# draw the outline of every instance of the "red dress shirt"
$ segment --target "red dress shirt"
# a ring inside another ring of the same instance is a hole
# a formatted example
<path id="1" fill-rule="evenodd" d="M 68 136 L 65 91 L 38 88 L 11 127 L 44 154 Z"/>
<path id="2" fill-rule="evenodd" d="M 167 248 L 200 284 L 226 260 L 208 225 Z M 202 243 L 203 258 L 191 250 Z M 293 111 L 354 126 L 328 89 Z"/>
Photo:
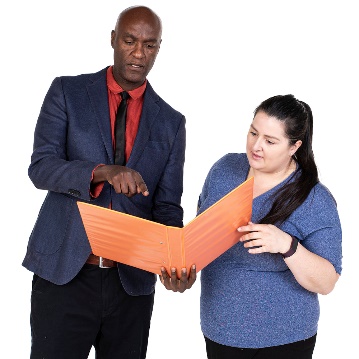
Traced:
<path id="1" fill-rule="evenodd" d="M 144 100 L 144 96 L 143 96 L 147 83 L 146 79 L 145 82 L 139 87 L 128 92 L 130 96 L 128 100 L 128 104 L 126 122 L 126 140 L 125 157 L 127 162 L 131 153 L 132 149 L 137 133 Z M 114 131 L 115 123 L 115 119 L 118 107 L 121 101 L 121 96 L 118 94 L 123 91 L 120 85 L 115 81 L 112 70 L 114 66 L 110 66 L 107 71 L 107 80 L 108 94 L 110 114 L 111 128 L 113 148 L 115 148 Z"/>
<path id="2" fill-rule="evenodd" d="M 137 133 L 144 100 L 144 92 L 146 88 L 147 80 L 139 87 L 131 91 L 127 91 L 129 94 L 127 111 L 126 122 L 126 140 L 125 157 L 127 162 L 130 156 Z M 122 99 L 120 94 L 123 90 L 114 78 L 112 70 L 114 66 L 110 66 L 107 71 L 107 83 L 108 95 L 110 118 L 112 141 L 113 148 L 115 149 L 115 139 L 114 132 L 117 109 Z M 94 198 L 98 197 L 102 190 L 104 183 L 99 183 L 91 187 L 91 194 Z"/>

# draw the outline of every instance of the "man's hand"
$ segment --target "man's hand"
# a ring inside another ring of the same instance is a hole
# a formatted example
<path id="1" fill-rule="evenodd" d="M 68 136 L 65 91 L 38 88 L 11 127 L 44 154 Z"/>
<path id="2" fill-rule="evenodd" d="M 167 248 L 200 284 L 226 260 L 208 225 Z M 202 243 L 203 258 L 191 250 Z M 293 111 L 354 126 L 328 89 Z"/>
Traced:
<path id="1" fill-rule="evenodd" d="M 189 276 L 187 274 L 187 269 L 182 267 L 181 273 L 181 277 L 179 280 L 177 277 L 177 272 L 176 268 L 171 268 L 171 275 L 169 275 L 164 267 L 161 268 L 161 273 L 160 278 L 161 282 L 167 290 L 171 290 L 174 292 L 178 292 L 183 293 L 186 289 L 190 289 L 196 280 L 196 266 L 192 265 Z"/>
<path id="2" fill-rule="evenodd" d="M 108 181 L 113 187 L 116 193 L 122 193 L 128 197 L 131 197 L 137 194 L 141 193 L 145 196 L 148 196 L 149 194 L 148 188 L 139 172 L 127 167 L 118 165 L 104 165 L 96 168 L 94 172 L 94 177 L 92 183 L 98 183 L 104 181 Z"/>

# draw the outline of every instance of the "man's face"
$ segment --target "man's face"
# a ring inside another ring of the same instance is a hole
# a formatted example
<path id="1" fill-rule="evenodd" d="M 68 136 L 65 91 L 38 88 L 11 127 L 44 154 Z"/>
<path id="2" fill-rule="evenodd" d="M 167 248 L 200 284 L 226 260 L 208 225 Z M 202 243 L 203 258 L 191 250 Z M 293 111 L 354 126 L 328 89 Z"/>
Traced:
<path id="1" fill-rule="evenodd" d="M 124 90 L 132 90 L 142 85 L 153 66 L 159 50 L 161 41 L 161 27 L 153 18 L 142 16 L 124 16 L 118 23 L 117 28 L 111 32 L 111 44 L 114 51 L 114 65 L 113 70 L 114 78 Z"/>

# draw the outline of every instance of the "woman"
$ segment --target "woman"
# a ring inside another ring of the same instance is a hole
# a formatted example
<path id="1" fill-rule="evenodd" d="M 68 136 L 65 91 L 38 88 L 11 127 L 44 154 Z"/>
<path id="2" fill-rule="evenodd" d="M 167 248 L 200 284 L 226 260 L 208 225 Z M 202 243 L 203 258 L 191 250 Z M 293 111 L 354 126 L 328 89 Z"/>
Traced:
<path id="1" fill-rule="evenodd" d="M 342 250 L 341 245 L 342 230 L 335 200 L 328 189 L 320 183 L 312 148 L 313 120 L 310 106 L 291 95 L 281 95 L 268 98 L 256 108 L 247 136 L 246 154 L 229 153 L 218 160 L 209 171 L 199 198 L 199 214 L 247 179 L 254 176 L 254 184 L 252 216 L 250 224 L 237 229 L 242 234 L 239 242 L 201 271 L 201 326 L 206 342 L 207 355 L 209 359 L 235 359 L 249 358 L 302 359 L 311 358 L 314 350 L 319 317 L 318 294 L 326 295 L 332 291 L 341 273 Z"/>

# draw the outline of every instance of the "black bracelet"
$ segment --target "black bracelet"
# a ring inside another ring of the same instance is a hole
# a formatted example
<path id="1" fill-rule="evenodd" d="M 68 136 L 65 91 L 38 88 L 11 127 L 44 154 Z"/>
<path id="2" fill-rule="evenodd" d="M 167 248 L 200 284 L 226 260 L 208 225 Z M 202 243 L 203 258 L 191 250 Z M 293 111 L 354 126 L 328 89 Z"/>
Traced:
<path id="1" fill-rule="evenodd" d="M 296 252 L 298 244 L 298 240 L 295 236 L 291 236 L 292 238 L 292 240 L 290 248 L 286 253 L 282 254 L 281 254 L 283 258 L 287 258 L 291 256 Z"/>

